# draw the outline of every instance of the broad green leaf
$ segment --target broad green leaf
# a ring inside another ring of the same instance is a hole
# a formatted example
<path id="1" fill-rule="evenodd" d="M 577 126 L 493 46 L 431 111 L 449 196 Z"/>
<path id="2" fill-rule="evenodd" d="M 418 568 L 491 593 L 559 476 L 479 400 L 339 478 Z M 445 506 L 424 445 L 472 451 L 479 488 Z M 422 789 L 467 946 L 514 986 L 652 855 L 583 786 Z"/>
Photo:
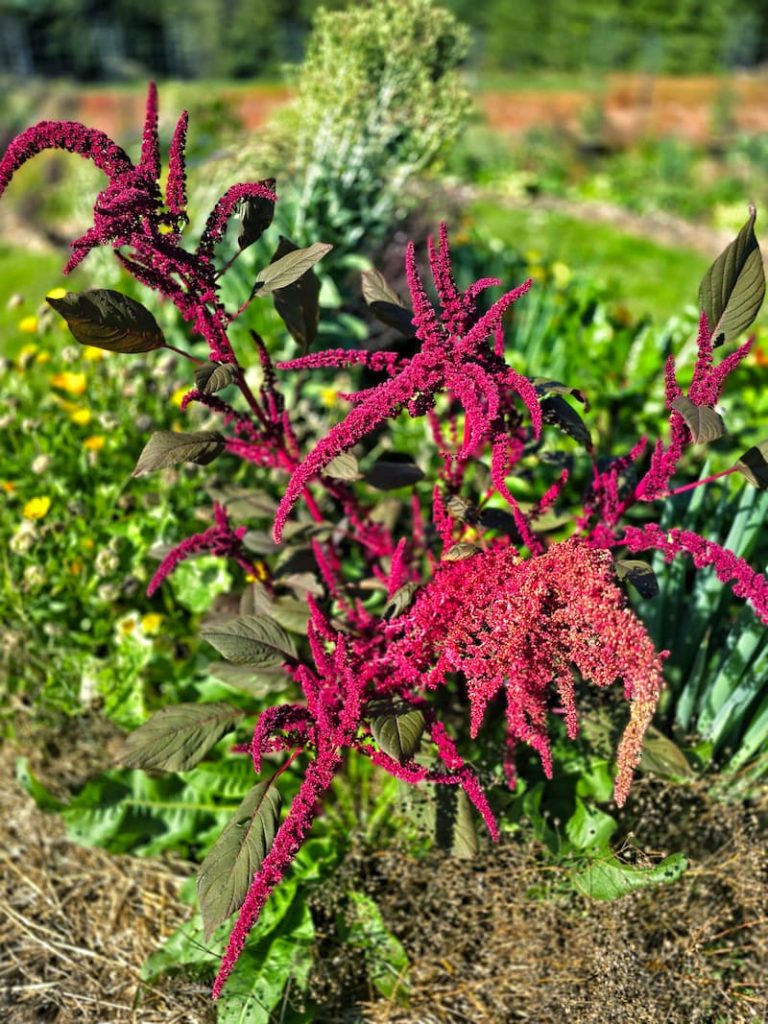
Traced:
<path id="1" fill-rule="evenodd" d="M 62 298 L 48 297 L 46 301 L 65 319 L 72 334 L 82 344 L 121 353 L 141 353 L 164 347 L 165 341 L 164 336 L 152 313 L 136 300 L 110 289 L 96 289 L 79 293 L 69 292 Z"/>
<path id="2" fill-rule="evenodd" d="M 570 395 L 578 400 L 589 412 L 590 404 L 586 395 L 581 389 L 575 388 L 557 381 L 541 377 L 533 377 L 532 381 L 538 394 L 542 396 L 550 394 L 557 395 Z"/>
<path id="3" fill-rule="evenodd" d="M 614 818 L 597 808 L 590 806 L 577 796 L 575 799 L 576 809 L 566 823 L 565 829 L 567 837 L 573 845 L 579 849 L 584 850 L 607 847 L 611 838 L 618 827 L 618 823 Z"/>
<path id="4" fill-rule="evenodd" d="M 232 364 L 212 362 L 208 361 L 195 370 L 195 383 L 198 390 L 205 395 L 211 395 L 232 384 L 237 376 L 237 370 Z"/>
<path id="5" fill-rule="evenodd" d="M 386 926 L 378 904 L 367 894 L 354 890 L 349 893 L 351 904 L 350 912 L 344 923 L 342 937 L 346 945 L 359 949 L 365 958 L 368 976 L 373 987 L 388 1000 L 407 1004 L 409 983 L 408 975 L 410 964 L 404 947 Z"/>
<path id="6" fill-rule="evenodd" d="M 420 829 L 424 831 L 436 845 L 460 859 L 473 859 L 478 853 L 478 841 L 471 803 L 463 789 L 455 785 L 441 785 L 429 783 L 422 783 L 417 786 L 410 785 L 402 789 L 406 809 Z"/>
<path id="7" fill-rule="evenodd" d="M 276 311 L 285 324 L 289 332 L 305 353 L 317 335 L 319 317 L 319 302 L 321 287 L 320 282 L 314 271 L 310 268 L 291 284 L 273 291 L 273 299 Z M 299 251 L 292 241 L 282 236 L 271 262 L 272 266 L 286 256 Z"/>
<path id="8" fill-rule="evenodd" d="M 592 451 L 592 443 L 589 431 L 578 413 L 559 394 L 554 396 L 541 400 L 540 405 L 544 422 L 558 427 L 575 440 L 584 445 L 588 451 Z"/>
<path id="9" fill-rule="evenodd" d="M 677 881 L 687 869 L 687 860 L 681 852 L 667 857 L 657 865 L 648 868 L 634 867 L 622 863 L 612 856 L 595 860 L 585 869 L 575 872 L 572 876 L 573 883 L 577 890 L 586 896 L 594 899 L 605 900 L 617 899 L 631 892 Z"/>
<path id="10" fill-rule="evenodd" d="M 207 465 L 217 457 L 224 450 L 226 438 L 216 431 L 202 431 L 190 433 L 183 433 L 163 430 L 154 433 L 144 448 L 133 472 L 134 477 L 183 462 L 191 462 L 201 465 Z"/>
<path id="11" fill-rule="evenodd" d="M 413 314 L 403 303 L 399 296 L 389 285 L 381 273 L 374 269 L 363 271 L 361 276 L 363 293 L 364 298 L 374 315 L 384 324 L 397 330 L 405 336 L 411 336 L 414 330 L 412 322 Z"/>
<path id="12" fill-rule="evenodd" d="M 242 905 L 255 875 L 271 847 L 279 823 L 280 797 L 276 788 L 267 781 L 252 787 L 197 871 L 197 891 L 204 923 L 204 939 L 208 942 L 216 928 L 231 916 Z"/>
<path id="13" fill-rule="evenodd" d="M 730 243 L 715 261 L 704 276 L 699 290 L 699 304 L 713 333 L 715 347 L 734 338 L 751 325 L 760 309 L 765 293 L 765 278 L 761 252 L 754 233 L 756 210 L 751 205 L 748 219 L 734 241 Z"/>
<path id="14" fill-rule="evenodd" d="M 270 225 L 273 219 L 275 206 L 274 202 L 257 196 L 248 196 L 241 203 L 238 215 L 240 223 L 240 231 L 238 235 L 238 244 L 241 251 L 255 243 Z M 271 189 L 275 187 L 275 179 L 267 179 L 262 183 Z"/>
<path id="15" fill-rule="evenodd" d="M 424 478 L 424 473 L 415 463 L 410 455 L 404 453 L 388 452 L 386 456 L 379 458 L 363 475 L 367 483 L 379 490 L 392 490 L 407 486 L 411 486 Z"/>
<path id="16" fill-rule="evenodd" d="M 651 566 L 642 560 L 634 559 L 616 559 L 615 564 L 615 570 L 618 577 L 631 583 L 642 597 L 647 598 L 655 597 L 659 592 L 658 580 Z"/>
<path id="17" fill-rule="evenodd" d="M 286 631 L 274 619 L 261 615 L 239 617 L 227 622 L 213 623 L 201 629 L 201 635 L 206 640 L 229 661 L 239 664 L 250 664 L 262 667 L 275 666 L 288 658 L 295 659 L 297 655 L 295 643 Z"/>
<path id="18" fill-rule="evenodd" d="M 154 714 L 150 720 L 128 736 L 120 760 L 123 765 L 148 770 L 187 771 L 201 760 L 223 735 L 236 725 L 243 717 L 243 712 L 223 702 L 207 704 L 184 704 L 163 708 Z"/>
<path id="19" fill-rule="evenodd" d="M 390 756 L 401 763 L 410 759 L 418 750 L 425 727 L 423 713 L 403 702 L 385 701 L 372 704 L 368 709 L 371 716 L 371 728 L 374 738 L 381 749 Z"/>
<path id="20" fill-rule="evenodd" d="M 361 475 L 356 457 L 350 452 L 343 452 L 332 460 L 323 470 L 323 474 L 339 480 L 348 481 L 353 481 L 359 479 Z"/>
<path id="21" fill-rule="evenodd" d="M 418 588 L 418 586 L 415 582 L 409 581 L 396 590 L 385 606 L 383 614 L 385 618 L 395 618 L 402 614 L 411 604 Z"/>
<path id="22" fill-rule="evenodd" d="M 309 616 L 308 602 L 287 597 L 281 597 L 272 604 L 269 613 L 271 617 L 288 631 L 300 635 L 307 635 Z"/>
<path id="23" fill-rule="evenodd" d="M 704 444 L 709 443 L 723 436 L 725 432 L 725 425 L 721 417 L 710 406 L 697 406 L 688 397 L 682 396 L 672 403 L 672 408 L 682 416 L 689 429 L 694 444 Z"/>
<path id="24" fill-rule="evenodd" d="M 242 664 L 234 664 L 227 662 L 212 662 L 207 667 L 207 671 L 221 681 L 234 688 L 239 689 L 252 695 L 261 698 L 282 692 L 289 686 L 291 680 L 282 668 L 256 668 L 252 665 Z"/>
<path id="25" fill-rule="evenodd" d="M 451 562 L 464 560 L 480 553 L 482 549 L 472 543 L 460 542 L 451 546 L 442 556 L 442 561 L 446 561 Z"/>
<path id="26" fill-rule="evenodd" d="M 205 491 L 212 499 L 226 506 L 231 516 L 236 519 L 244 519 L 261 517 L 272 519 L 277 507 L 277 503 L 273 497 L 264 491 L 245 488 L 235 485 L 226 485 L 217 487 L 208 486 Z"/>
<path id="27" fill-rule="evenodd" d="M 292 250 L 276 259 L 257 274 L 255 286 L 257 296 L 262 296 L 290 286 L 315 266 L 334 246 L 324 243 L 315 243 L 308 248 Z"/>
<path id="28" fill-rule="evenodd" d="M 657 729 L 651 726 L 647 731 L 643 743 L 639 765 L 641 771 L 655 774 L 661 777 L 674 778 L 690 778 L 695 774 L 683 752 L 676 744 Z"/>
<path id="29" fill-rule="evenodd" d="M 761 490 L 768 490 L 768 441 L 764 441 L 744 452 L 736 463 L 734 468 L 740 472 L 751 484 Z"/>

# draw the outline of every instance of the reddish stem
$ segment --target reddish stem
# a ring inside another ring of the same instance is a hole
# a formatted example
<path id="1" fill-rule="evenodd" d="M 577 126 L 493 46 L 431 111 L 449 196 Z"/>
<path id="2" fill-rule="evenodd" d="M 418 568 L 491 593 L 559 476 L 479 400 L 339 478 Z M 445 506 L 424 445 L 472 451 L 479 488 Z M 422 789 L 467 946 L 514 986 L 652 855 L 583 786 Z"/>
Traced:
<path id="1" fill-rule="evenodd" d="M 730 468 L 705 478 L 669 491 L 663 495 L 664 499 L 691 490 L 737 471 L 735 467 Z"/>

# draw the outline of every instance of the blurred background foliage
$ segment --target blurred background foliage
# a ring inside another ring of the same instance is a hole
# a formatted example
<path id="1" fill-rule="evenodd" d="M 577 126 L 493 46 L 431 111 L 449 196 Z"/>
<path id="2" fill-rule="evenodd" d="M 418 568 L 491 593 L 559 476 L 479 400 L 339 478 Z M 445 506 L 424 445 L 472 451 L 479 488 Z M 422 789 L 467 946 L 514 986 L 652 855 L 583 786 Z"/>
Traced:
<path id="1" fill-rule="evenodd" d="M 320 6 L 329 10 L 364 7 L 359 3 L 311 0 L 158 0 L 150 5 L 137 0 L 3 0 L 0 4 L 0 66 L 20 76 L 74 77 L 84 82 L 159 77 L 236 79 L 275 76 L 283 63 L 301 61 L 314 15 Z M 524 0 L 486 0 L 482 5 L 464 0 L 446 0 L 445 5 L 472 31 L 471 66 L 484 71 L 608 71 L 618 69 L 673 73 L 708 72 L 757 64 L 768 58 L 768 11 L 761 0 L 721 0 L 716 4 L 695 0 L 652 1 L 630 5 L 619 0 L 551 0 L 532 5 Z"/>

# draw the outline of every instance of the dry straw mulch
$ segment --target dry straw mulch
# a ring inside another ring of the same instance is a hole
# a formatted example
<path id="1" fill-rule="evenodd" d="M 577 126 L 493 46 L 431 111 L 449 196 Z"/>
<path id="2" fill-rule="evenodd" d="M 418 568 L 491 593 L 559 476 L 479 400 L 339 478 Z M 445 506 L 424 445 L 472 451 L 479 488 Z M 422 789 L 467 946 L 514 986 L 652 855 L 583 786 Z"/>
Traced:
<path id="1" fill-rule="evenodd" d="M 139 974 L 143 961 L 191 912 L 178 898 L 178 889 L 190 870 L 186 864 L 111 855 L 97 848 L 85 848 L 68 841 L 63 821 L 40 811 L 14 778 L 15 751 L 6 745 L 0 755 L 0 1018 L 6 1024 L 209 1024 L 215 1019 L 207 986 L 181 979 L 167 982 L 161 990 L 142 984 Z M 62 762 L 62 779 L 71 769 Z"/>
<path id="2" fill-rule="evenodd" d="M 679 883 L 611 903 L 590 902 L 576 895 L 533 840 L 508 839 L 468 864 L 434 854 L 419 860 L 400 850 L 351 854 L 332 881 L 319 889 L 313 901 L 319 940 L 311 987 L 319 1024 L 514 1024 L 764 1024 L 768 1019 L 768 799 L 748 806 L 712 800 L 702 782 L 683 789 L 644 779 L 634 789 L 628 816 L 636 837 L 625 844 L 626 857 L 686 851 L 692 866 Z M 182 975 L 149 988 L 140 981 L 141 963 L 190 913 L 177 894 L 190 869 L 185 863 L 114 856 L 68 842 L 62 821 L 39 811 L 13 777 L 14 749 L 0 751 L 0 1021 L 15 1024 L 214 1024 L 215 1014 L 206 985 Z M 406 1008 L 376 998 L 366 981 L 361 953 L 338 943 L 334 921 L 349 888 L 361 889 L 376 898 L 388 925 L 402 941 L 412 962 L 410 1005 Z M 110 762 L 110 739 L 91 721 L 73 737 L 57 737 L 36 749 L 35 766 L 50 784 L 56 778 L 62 795 Z"/>

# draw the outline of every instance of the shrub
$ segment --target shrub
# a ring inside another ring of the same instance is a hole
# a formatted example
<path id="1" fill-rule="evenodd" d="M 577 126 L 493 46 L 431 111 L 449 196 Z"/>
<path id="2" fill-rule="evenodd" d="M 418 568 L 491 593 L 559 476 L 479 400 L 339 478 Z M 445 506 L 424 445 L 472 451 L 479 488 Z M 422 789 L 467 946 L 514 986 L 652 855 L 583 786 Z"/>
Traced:
<path id="1" fill-rule="evenodd" d="M 549 719 L 561 716 L 571 740 L 578 732 L 577 683 L 586 680 L 603 689 L 620 678 L 630 710 L 617 758 L 614 800 L 624 803 L 663 684 L 663 659 L 622 590 L 622 576 L 652 593 L 648 566 L 612 553 L 658 550 L 669 560 L 687 554 L 698 568 L 710 567 L 768 623 L 768 584 L 744 559 L 694 531 L 654 523 L 651 505 L 666 496 L 684 450 L 716 440 L 726 428 L 715 408 L 726 379 L 750 350 L 750 340 L 715 364 L 714 349 L 733 340 L 754 320 L 765 291 L 762 261 L 751 218 L 703 280 L 696 363 L 686 395 L 671 356 L 664 371 L 670 437 L 598 458 L 588 428 L 567 398 L 587 403 L 582 392 L 554 380 L 526 378 L 505 360 L 504 315 L 532 285 L 528 280 L 481 309 L 480 296 L 500 281 L 483 277 L 461 292 L 455 283 L 446 228 L 427 244 L 427 260 L 438 301 L 428 294 L 412 243 L 405 256 L 410 308 L 375 270 L 365 274 L 363 289 L 371 312 L 402 337 L 387 349 L 336 349 L 307 353 L 316 328 L 318 285 L 312 269 L 330 248 L 320 241 L 298 250 L 282 241 L 239 309 L 230 312 L 220 300 L 221 279 L 233 261 L 216 254 L 231 215 L 242 210 L 241 249 L 257 240 L 271 223 L 275 194 L 271 180 L 234 185 L 218 200 L 193 251 L 181 245 L 187 216 L 184 148 L 187 120 L 182 114 L 172 141 L 166 189 L 161 194 L 156 95 L 151 87 L 140 162 L 136 164 L 104 134 L 70 122 L 42 122 L 14 139 L 0 165 L 0 190 L 27 159 L 46 148 L 68 149 L 93 161 L 110 179 L 96 201 L 93 226 L 74 243 L 69 270 L 98 245 L 113 246 L 127 271 L 172 302 L 209 350 L 207 362 L 181 349 L 194 366 L 194 382 L 181 405 L 199 404 L 220 418 L 222 430 L 158 431 L 148 441 L 133 472 L 138 475 L 187 461 L 204 466 L 227 453 L 252 464 L 268 493 L 219 491 L 210 526 L 168 552 L 148 586 L 152 594 L 183 560 L 205 553 L 231 558 L 248 583 L 206 625 L 202 634 L 234 667 L 233 681 L 291 680 L 301 697 L 261 711 L 250 736 L 235 745 L 259 777 L 201 866 L 197 881 L 206 935 L 240 910 L 213 991 L 219 996 L 254 924 L 306 839 L 345 756 L 352 751 L 408 784 L 428 783 L 454 793 L 444 830 L 466 832 L 472 804 L 495 840 L 499 833 L 495 813 L 461 740 L 452 735 L 468 703 L 470 735 L 503 720 L 498 759 L 513 786 L 515 747 L 526 743 L 539 754 L 545 774 L 552 775 Z M 130 736 L 122 759 L 125 766 L 186 772 L 244 718 L 241 708 L 219 701 L 164 708 Z M 139 302 L 112 290 L 97 289 L 49 299 L 79 341 L 132 355 L 170 348 L 155 319 Z M 228 332 L 252 302 L 270 297 L 305 354 L 275 364 L 262 337 L 250 332 L 262 368 L 258 382 L 246 375 Z M 346 396 L 347 414 L 312 446 L 313 411 L 302 395 L 303 371 L 357 367 L 372 380 Z M 419 460 L 392 450 L 374 459 L 369 439 L 396 418 L 422 422 L 434 447 Z M 559 431 L 575 441 L 593 471 L 585 494 L 568 494 L 569 476 L 543 457 Z M 760 489 L 768 484 L 765 443 L 747 450 L 734 468 Z M 294 761 L 303 765 L 302 781 L 283 817 L 277 781 Z M 526 506 L 516 496 L 516 478 L 533 472 L 537 499 Z M 236 506 L 252 521 L 274 518 L 272 536 L 236 523 Z M 560 533 L 548 539 L 546 521 L 559 502 L 567 516 Z M 264 772 L 264 758 L 284 754 L 276 770 Z M 399 503 L 377 498 L 378 491 L 401 492 Z M 673 867 L 654 869 L 656 879 L 675 876 Z"/>

